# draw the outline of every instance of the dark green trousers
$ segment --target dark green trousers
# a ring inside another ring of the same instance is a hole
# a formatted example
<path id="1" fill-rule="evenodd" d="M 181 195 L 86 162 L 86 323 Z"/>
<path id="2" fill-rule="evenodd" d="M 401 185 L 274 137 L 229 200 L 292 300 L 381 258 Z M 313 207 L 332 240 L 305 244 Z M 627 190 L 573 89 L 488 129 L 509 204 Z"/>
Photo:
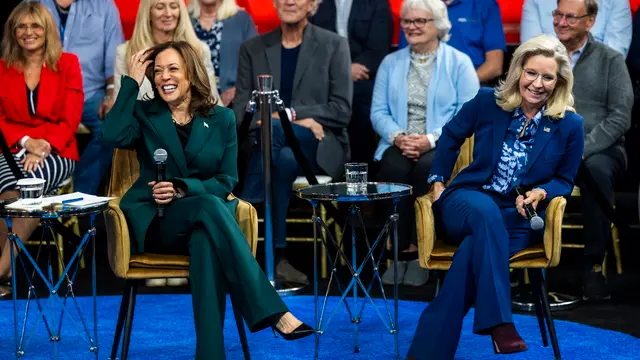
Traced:
<path id="1" fill-rule="evenodd" d="M 268 318 L 288 311 L 286 307 L 253 256 L 243 233 L 237 224 L 232 204 L 212 195 L 204 195 L 180 199 L 168 206 L 163 219 L 154 219 L 147 234 L 145 241 L 146 252 L 155 253 L 186 254 L 190 255 L 190 280 L 197 341 L 196 360 L 226 359 L 223 338 L 223 328 L 226 294 L 230 294 L 233 304 L 239 311 L 252 332 L 258 331 L 270 325 Z"/>

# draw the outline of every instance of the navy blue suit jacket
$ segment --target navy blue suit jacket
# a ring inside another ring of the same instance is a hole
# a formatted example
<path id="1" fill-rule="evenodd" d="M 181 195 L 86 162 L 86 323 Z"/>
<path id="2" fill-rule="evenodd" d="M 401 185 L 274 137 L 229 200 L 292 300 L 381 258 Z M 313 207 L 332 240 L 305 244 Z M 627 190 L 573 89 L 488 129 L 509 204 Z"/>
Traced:
<path id="1" fill-rule="evenodd" d="M 438 139 L 435 158 L 431 173 L 444 176 L 445 183 L 450 176 L 458 156 L 459 150 L 466 138 L 474 134 L 473 162 L 455 177 L 442 196 L 446 196 L 453 189 L 460 187 L 479 189 L 490 181 L 494 169 L 500 158 L 503 143 L 513 112 L 505 111 L 497 105 L 493 89 L 481 88 L 475 98 L 466 103 L 453 119 L 444 126 L 441 137 Z M 525 174 L 522 178 L 521 186 L 525 188 L 543 188 L 547 193 L 547 200 L 543 206 L 554 197 L 570 195 L 582 157 L 584 145 L 584 134 L 582 117 L 571 111 L 566 111 L 564 118 L 558 119 L 543 116 L 539 124 L 535 137 L 535 142 L 528 157 Z"/>

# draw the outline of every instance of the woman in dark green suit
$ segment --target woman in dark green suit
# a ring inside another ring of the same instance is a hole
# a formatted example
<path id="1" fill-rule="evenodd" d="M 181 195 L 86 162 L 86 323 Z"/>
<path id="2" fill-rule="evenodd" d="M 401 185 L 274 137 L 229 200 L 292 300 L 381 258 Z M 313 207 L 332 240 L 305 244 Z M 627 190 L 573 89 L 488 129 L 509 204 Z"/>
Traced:
<path id="1" fill-rule="evenodd" d="M 131 251 L 190 255 L 190 274 L 197 341 L 196 359 L 224 359 L 223 326 L 226 292 L 230 294 L 252 332 L 271 326 L 289 341 L 312 334 L 313 330 L 290 313 L 258 265 L 234 217 L 236 201 L 226 201 L 237 180 L 236 159 L 237 155 L 236 122 L 232 110 L 215 105 L 204 65 L 197 52 L 187 42 L 169 42 L 133 55 L 129 62 L 128 76 L 124 76 L 118 97 L 103 126 L 103 140 L 119 148 L 136 149 L 140 165 L 140 176 L 119 204 L 127 219 L 134 238 Z M 152 153 L 159 148 L 166 149 L 169 155 L 166 164 L 166 182 L 155 183 L 155 164 Z M 155 99 L 147 101 L 136 101 L 139 87 L 146 75 L 154 85 Z M 165 217 L 157 217 L 157 203 L 165 207 Z"/>

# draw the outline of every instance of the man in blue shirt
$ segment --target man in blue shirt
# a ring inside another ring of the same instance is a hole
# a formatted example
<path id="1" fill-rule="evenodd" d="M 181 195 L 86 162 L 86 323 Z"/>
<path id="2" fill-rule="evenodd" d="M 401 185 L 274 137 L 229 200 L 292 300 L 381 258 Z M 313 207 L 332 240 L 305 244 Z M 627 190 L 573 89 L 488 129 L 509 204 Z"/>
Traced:
<path id="1" fill-rule="evenodd" d="M 463 52 L 471 58 L 481 83 L 487 83 L 502 75 L 504 54 L 506 50 L 506 42 L 499 7 L 496 0 L 442 0 L 447 4 L 448 16 L 452 26 L 450 40 L 446 43 Z M 400 49 L 407 45 L 404 35 L 401 31 L 399 45 Z"/>
<path id="2" fill-rule="evenodd" d="M 62 39 L 64 51 L 78 55 L 82 71 L 85 100 L 82 122 L 91 132 L 93 138 L 83 153 L 74 173 L 74 187 L 76 191 L 95 194 L 111 162 L 112 150 L 101 143 L 99 139 L 101 131 L 101 121 L 114 104 L 114 75 L 116 47 L 124 42 L 124 38 L 118 10 L 113 0 L 32 0 L 39 1 L 47 7 L 53 16 Z"/>
<path id="3" fill-rule="evenodd" d="M 605 44 L 618 51 L 626 57 L 630 46 L 632 35 L 632 19 L 629 1 L 625 0 L 598 0 L 598 13 L 593 26 L 590 31 L 595 39 Z M 551 0 L 526 0 L 524 5 L 522 14 L 520 40 L 524 42 L 533 37 L 542 34 L 555 35 L 552 13 L 557 7 L 557 1 Z"/>

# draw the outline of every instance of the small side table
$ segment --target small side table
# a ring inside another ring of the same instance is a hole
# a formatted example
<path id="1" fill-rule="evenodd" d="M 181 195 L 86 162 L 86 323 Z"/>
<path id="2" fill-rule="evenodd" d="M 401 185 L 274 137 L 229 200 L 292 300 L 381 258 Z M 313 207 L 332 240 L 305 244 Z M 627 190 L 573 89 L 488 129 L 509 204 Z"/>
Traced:
<path id="1" fill-rule="evenodd" d="M 94 221 L 96 216 L 108 208 L 108 202 L 81 208 L 65 207 L 54 210 L 42 210 L 32 211 L 9 209 L 4 206 L 0 206 L 0 217 L 6 221 L 8 228 L 8 237 L 11 244 L 11 261 L 14 315 L 15 357 L 19 358 L 25 355 L 25 347 L 35 334 L 39 320 L 43 321 L 50 340 L 53 344 L 53 358 L 58 359 L 57 343 L 60 339 L 62 324 L 65 317 L 72 322 L 78 332 L 87 343 L 89 349 L 98 359 L 98 348 L 96 288 L 95 235 Z M 90 227 L 66 265 L 59 251 L 56 257 L 63 264 L 64 270 L 58 279 L 54 281 L 51 251 L 47 249 L 47 268 L 39 268 L 38 261 L 44 248 L 53 246 L 51 236 L 46 236 L 47 232 L 51 233 L 52 225 L 58 218 L 66 216 L 89 216 L 90 222 Z M 89 241 L 92 245 L 92 270 L 93 332 L 89 327 L 75 298 L 74 283 L 79 267 L 80 258 L 84 255 Z M 19 218 L 40 218 L 44 233 L 35 257 L 29 252 L 24 243 L 13 231 L 12 226 L 13 220 Z M 19 324 L 18 319 L 19 315 L 17 297 L 17 275 L 18 263 L 23 271 L 28 284 L 28 291 L 23 320 Z M 36 274 L 48 289 L 48 297 L 39 299 L 34 284 Z M 32 300 L 35 304 L 37 313 L 33 324 L 28 323 Z M 33 269 L 30 275 L 26 264 L 30 264 Z M 16 247 L 20 251 L 16 256 L 15 251 Z M 72 306 L 67 303 L 70 298 Z"/>
<path id="2" fill-rule="evenodd" d="M 314 287 L 315 319 L 315 347 L 314 358 L 318 358 L 320 337 L 326 330 L 340 303 L 344 304 L 354 327 L 354 353 L 361 352 L 358 341 L 360 321 L 367 301 L 371 303 L 383 323 L 395 340 L 395 359 L 399 359 L 398 328 L 398 297 L 397 264 L 398 255 L 397 240 L 397 225 L 398 219 L 397 204 L 402 198 L 412 194 L 412 187 L 404 184 L 378 182 L 380 183 L 366 183 L 366 191 L 353 191 L 348 188 L 346 183 L 334 183 L 311 186 L 296 190 L 298 197 L 309 201 L 313 207 L 312 220 L 314 224 Z M 375 241 L 371 244 L 365 231 L 364 240 L 368 250 L 365 259 L 358 265 L 356 257 L 356 228 L 358 224 L 365 229 L 360 208 L 356 205 L 360 202 L 367 202 L 387 199 L 393 200 L 393 210 Z M 317 214 L 318 204 L 322 201 L 331 201 L 349 203 L 349 218 L 351 225 L 352 256 L 350 261 L 342 250 L 343 237 L 337 241 L 332 235 L 328 227 Z M 330 262 L 331 272 L 327 289 L 329 289 L 334 279 L 341 294 L 339 302 L 331 311 L 327 319 L 325 319 L 327 291 L 323 300 L 321 309 L 319 309 L 318 282 L 318 244 L 319 240 Z M 392 316 L 378 269 L 384 252 L 387 237 L 393 237 L 394 257 L 394 307 Z M 370 297 L 370 291 L 377 281 L 385 304 L 386 319 Z M 344 288 L 337 277 L 337 263 L 339 259 L 343 260 L 352 277 L 349 284 Z M 361 272 L 368 262 L 373 268 L 373 278 L 370 283 L 365 285 L 360 277 Z M 337 253 L 332 260 L 329 251 L 329 244 L 333 245 Z M 365 297 L 361 303 L 358 296 L 358 287 Z M 352 305 L 346 300 L 351 291 Z"/>

